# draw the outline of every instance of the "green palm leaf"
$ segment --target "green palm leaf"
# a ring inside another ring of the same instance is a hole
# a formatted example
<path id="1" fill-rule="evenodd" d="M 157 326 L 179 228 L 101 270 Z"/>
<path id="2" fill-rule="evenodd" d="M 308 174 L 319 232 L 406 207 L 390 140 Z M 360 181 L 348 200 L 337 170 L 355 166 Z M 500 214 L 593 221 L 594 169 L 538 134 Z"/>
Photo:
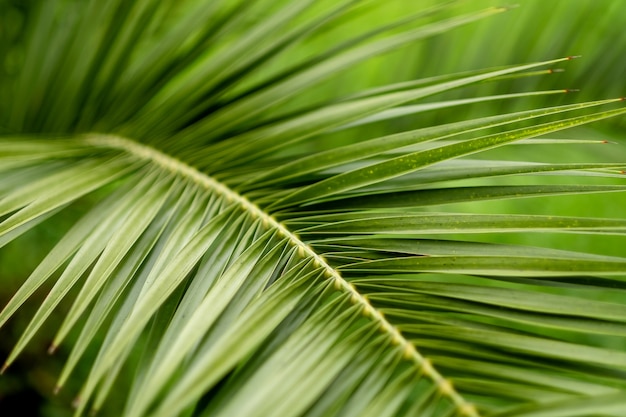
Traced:
<path id="1" fill-rule="evenodd" d="M 61 305 L 67 311 L 49 350 L 71 347 L 55 390 L 76 379 L 82 384 L 75 402 L 77 416 L 89 409 L 113 415 L 165 417 L 174 416 L 509 416 L 622 415 L 625 409 L 626 317 L 623 298 L 626 258 L 543 246 L 504 244 L 497 236 L 557 233 L 579 238 L 624 236 L 626 220 L 620 218 L 465 211 L 458 205 L 521 198 L 533 201 L 567 195 L 611 196 L 626 189 L 619 179 L 625 163 L 572 162 L 552 163 L 505 159 L 510 145 L 591 146 L 601 140 L 532 139 L 561 130 L 625 114 L 621 99 L 610 99 L 495 115 L 372 137 L 365 126 L 377 121 L 468 104 L 568 92 L 564 89 L 415 104 L 417 100 L 480 83 L 549 73 L 541 68 L 570 60 L 574 57 L 440 76 L 353 92 L 343 97 L 314 91 L 324 81 L 364 60 L 507 10 L 501 7 L 461 14 L 450 1 L 401 19 L 386 19 L 382 1 L 159 1 L 155 0 L 67 2 L 60 0 L 33 3 L 18 41 L 1 47 L 25 52 L 20 67 L 2 87 L 14 104 L 0 119 L 6 133 L 0 140 L 0 245 L 21 243 L 19 237 L 76 207 L 82 211 L 0 311 L 0 327 L 12 322 L 37 292 L 49 289 L 9 354 L 3 369 L 6 373 Z M 342 34 L 332 46 L 315 44 L 325 30 Z M 374 28 L 353 33 L 363 17 L 380 20 Z M 358 142 L 337 139 L 349 128 L 363 135 Z M 504 148 L 497 158 L 486 151 Z"/>

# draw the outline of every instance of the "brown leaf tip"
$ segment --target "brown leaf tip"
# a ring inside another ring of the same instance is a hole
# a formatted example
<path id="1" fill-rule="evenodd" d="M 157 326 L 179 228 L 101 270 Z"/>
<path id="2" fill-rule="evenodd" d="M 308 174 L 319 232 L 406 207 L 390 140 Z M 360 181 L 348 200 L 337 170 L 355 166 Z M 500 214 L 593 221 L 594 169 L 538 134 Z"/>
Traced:
<path id="1" fill-rule="evenodd" d="M 72 406 L 75 410 L 76 409 L 81 405 L 82 401 L 83 400 L 79 397 L 76 397 L 72 402 Z"/>

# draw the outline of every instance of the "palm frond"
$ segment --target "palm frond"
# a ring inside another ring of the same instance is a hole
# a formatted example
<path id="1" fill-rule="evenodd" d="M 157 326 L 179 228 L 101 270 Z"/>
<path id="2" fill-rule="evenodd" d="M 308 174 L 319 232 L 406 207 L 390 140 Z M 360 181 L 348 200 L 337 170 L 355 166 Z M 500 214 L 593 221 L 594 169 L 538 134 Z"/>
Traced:
<path id="1" fill-rule="evenodd" d="M 377 1 L 204 1 L 168 2 L 153 0 L 68 2 L 61 0 L 35 3 L 22 38 L 25 58 L 11 83 L 1 85 L 15 105 L 1 116 L 7 132 L 0 141 L 0 245 L 5 245 L 75 205 L 87 206 L 0 312 L 0 326 L 8 324 L 38 291 L 50 288 L 3 365 L 6 372 L 60 306 L 68 309 L 49 350 L 72 346 L 55 390 L 61 390 L 78 370 L 87 369 L 75 403 L 77 416 L 90 409 L 125 416 L 469 416 L 622 416 L 626 405 L 625 257 L 529 245 L 513 245 L 498 241 L 497 235 L 560 233 L 575 237 L 625 235 L 626 219 L 605 217 L 454 211 L 455 204 L 522 198 L 530 200 L 571 194 L 593 196 L 623 192 L 622 163 L 576 162 L 549 163 L 491 158 L 487 151 L 512 145 L 593 146 L 601 140 L 532 139 L 557 131 L 626 114 L 621 98 L 534 109 L 364 138 L 355 143 L 332 142 L 341 132 L 373 121 L 473 103 L 567 92 L 563 89 L 421 104 L 414 101 L 452 90 L 509 77 L 532 77 L 574 57 L 448 75 L 297 103 L 328 78 L 367 59 L 507 10 L 499 7 L 448 17 L 456 2 L 438 5 L 401 20 L 379 21 L 378 25 L 298 58 L 295 52 L 321 32 L 352 24 L 363 14 L 375 18 L 384 7 Z M 123 399 L 119 407 L 106 403 L 110 396 Z M 117 381 L 126 381 L 128 392 L 117 392 Z M 547 180 L 547 174 L 559 174 L 556 184 Z"/>

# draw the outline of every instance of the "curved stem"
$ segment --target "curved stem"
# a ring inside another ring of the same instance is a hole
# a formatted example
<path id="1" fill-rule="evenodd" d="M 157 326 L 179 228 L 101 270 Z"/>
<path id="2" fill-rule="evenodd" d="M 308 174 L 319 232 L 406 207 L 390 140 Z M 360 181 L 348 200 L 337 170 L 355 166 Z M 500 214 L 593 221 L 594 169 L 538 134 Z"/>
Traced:
<path id="1" fill-rule="evenodd" d="M 364 315 L 378 323 L 380 329 L 389 335 L 392 344 L 399 347 L 405 359 L 413 362 L 421 373 L 433 381 L 442 395 L 448 397 L 453 403 L 457 409 L 457 415 L 468 417 L 480 417 L 474 406 L 466 401 L 442 375 L 432 366 L 431 362 L 420 354 L 412 343 L 373 306 L 366 296 L 358 292 L 354 285 L 345 280 L 326 260 L 281 223 L 243 196 L 206 174 L 176 159 L 153 148 L 120 136 L 92 134 L 87 137 L 87 142 L 95 146 L 122 150 L 137 158 L 150 161 L 175 174 L 186 177 L 202 187 L 221 195 L 229 201 L 239 205 L 254 217 L 260 219 L 265 227 L 277 230 L 279 234 L 288 239 L 293 246 L 297 248 L 300 256 L 312 258 L 316 267 L 324 269 L 326 277 L 332 280 L 335 288 L 349 294 L 352 303 L 359 306 Z"/>

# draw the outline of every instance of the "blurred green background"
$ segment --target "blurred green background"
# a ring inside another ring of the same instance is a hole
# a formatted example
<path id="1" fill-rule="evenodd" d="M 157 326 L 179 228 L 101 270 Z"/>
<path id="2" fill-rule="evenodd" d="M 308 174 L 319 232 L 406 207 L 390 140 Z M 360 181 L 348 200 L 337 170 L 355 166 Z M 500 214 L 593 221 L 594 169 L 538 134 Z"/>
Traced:
<path id="1" fill-rule="evenodd" d="M 546 60 L 572 55 L 582 55 L 580 59 L 567 62 L 555 68 L 564 71 L 548 75 L 487 83 L 434 97 L 430 101 L 550 89 L 581 89 L 577 93 L 487 103 L 428 112 L 346 130 L 333 135 L 329 140 L 345 142 L 408 129 L 493 114 L 580 101 L 626 96 L 626 4 L 624 0 L 518 0 L 518 7 L 507 12 L 376 58 L 342 73 L 288 104 L 289 108 L 307 105 L 374 86 L 463 71 Z M 54 357 L 45 356 L 45 350 L 63 312 L 62 306 L 47 327 L 50 331 L 40 333 L 27 351 L 0 381 L 0 414 L 5 415 L 2 410 L 21 409 L 20 416 L 68 416 L 72 414 L 68 406 L 77 387 L 70 385 L 56 397 L 51 394 L 64 357 L 63 347 Z M 605 145 L 574 145 L 570 148 L 543 146 L 513 146 L 489 155 L 524 160 L 571 162 L 598 161 L 609 162 L 626 161 L 626 118 L 621 117 L 551 137 L 605 139 L 616 143 Z M 81 211 L 80 205 L 73 207 L 4 248 L 0 255 L 0 304 L 4 304 L 33 268 Z M 626 195 L 608 194 L 590 201 L 588 196 L 548 197 L 490 203 L 458 205 L 459 210 L 520 213 L 551 213 L 613 217 L 625 217 Z M 263 71 L 279 68 L 293 58 L 307 56 L 313 51 L 331 46 L 355 28 L 374 27 L 382 22 L 404 17 L 422 8 L 443 3 L 439 0 L 370 0 L 375 13 L 367 13 L 339 29 L 326 30 L 271 63 Z M 0 52 L 1 76 L 9 80 L 17 72 L 24 53 L 22 28 L 32 15 L 33 0 L 0 0 Z M 538 236 L 513 235 L 496 237 L 501 241 L 538 244 L 552 247 L 626 256 L 626 241 L 621 237 L 596 239 L 592 236 L 545 235 Z M 1 332 L 0 355 L 5 357 L 32 315 L 24 311 Z M 493 6 L 508 6 L 507 1 L 467 0 L 461 2 L 450 14 Z M 26 308 L 35 306 L 46 294 L 42 292 L 35 295 Z M 11 105 L 3 100 L 0 110 L 5 111 Z"/>

